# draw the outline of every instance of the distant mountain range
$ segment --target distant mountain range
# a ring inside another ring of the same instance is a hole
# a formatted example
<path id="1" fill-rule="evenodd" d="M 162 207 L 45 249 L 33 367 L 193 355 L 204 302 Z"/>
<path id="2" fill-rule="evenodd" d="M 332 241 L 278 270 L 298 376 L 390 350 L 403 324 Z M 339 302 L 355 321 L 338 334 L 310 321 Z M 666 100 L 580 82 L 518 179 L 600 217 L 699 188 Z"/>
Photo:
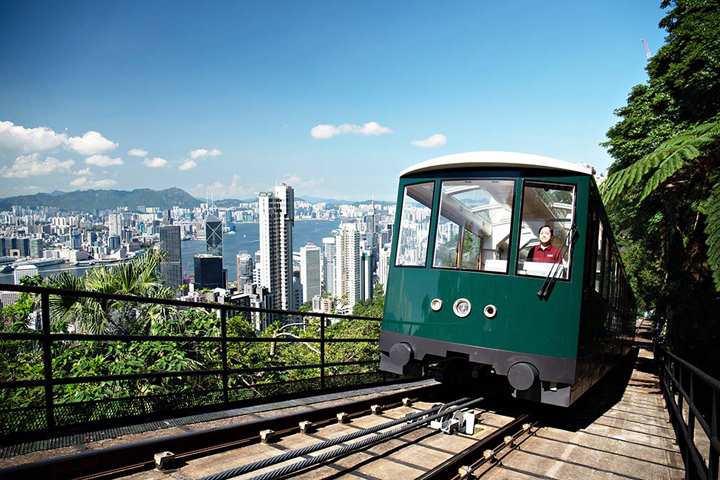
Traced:
<path id="1" fill-rule="evenodd" d="M 119 207 L 127 207 L 132 211 L 136 211 L 138 206 L 147 207 L 158 207 L 162 209 L 168 209 L 174 206 L 189 208 L 199 207 L 201 202 L 185 191 L 179 188 L 171 188 L 157 191 L 150 189 L 136 189 L 131 191 L 113 190 L 87 190 L 71 192 L 65 192 L 55 191 L 49 194 L 43 193 L 3 198 L 0 199 L 0 211 L 10 210 L 13 205 L 29 207 L 50 206 L 58 207 L 62 210 L 86 212 L 94 210 L 113 210 Z"/>
<path id="2" fill-rule="evenodd" d="M 114 210 L 119 207 L 126 207 L 132 211 L 138 211 L 138 206 L 145 207 L 158 207 L 162 209 L 168 209 L 175 205 L 184 208 L 192 208 L 199 207 L 203 200 L 194 197 L 180 188 L 171 188 L 158 191 L 150 189 L 136 189 L 131 191 L 113 190 L 87 190 L 70 192 L 54 191 L 50 193 L 42 193 L 4 198 L 0 198 L 0 211 L 10 210 L 13 205 L 28 207 L 54 206 L 66 211 L 88 212 L 95 210 Z M 316 197 L 297 197 L 298 201 L 306 201 L 314 204 L 325 203 L 330 207 L 345 204 L 355 205 L 368 204 L 371 200 L 354 202 Z M 224 208 L 235 207 L 242 203 L 257 203 L 258 197 L 246 199 L 221 199 L 214 202 L 215 206 Z M 393 205 L 395 202 L 379 201 L 375 200 L 376 205 Z"/>

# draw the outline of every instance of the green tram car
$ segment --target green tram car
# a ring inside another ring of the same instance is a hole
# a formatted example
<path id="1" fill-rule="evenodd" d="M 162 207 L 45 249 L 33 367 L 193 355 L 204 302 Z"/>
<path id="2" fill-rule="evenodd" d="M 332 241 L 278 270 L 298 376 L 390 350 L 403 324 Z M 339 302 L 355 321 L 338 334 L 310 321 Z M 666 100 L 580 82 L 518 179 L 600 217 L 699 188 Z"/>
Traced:
<path id="1" fill-rule="evenodd" d="M 429 364 L 438 362 L 451 370 L 469 371 L 473 378 L 485 373 L 506 376 L 514 397 L 568 407 L 606 373 L 630 349 L 635 329 L 635 302 L 621 262 L 591 168 L 546 157 L 506 152 L 474 152 L 435 158 L 407 169 L 400 174 L 396 215 L 380 343 L 382 371 L 414 376 L 424 374 Z M 542 231 L 546 232 L 539 258 Z"/>

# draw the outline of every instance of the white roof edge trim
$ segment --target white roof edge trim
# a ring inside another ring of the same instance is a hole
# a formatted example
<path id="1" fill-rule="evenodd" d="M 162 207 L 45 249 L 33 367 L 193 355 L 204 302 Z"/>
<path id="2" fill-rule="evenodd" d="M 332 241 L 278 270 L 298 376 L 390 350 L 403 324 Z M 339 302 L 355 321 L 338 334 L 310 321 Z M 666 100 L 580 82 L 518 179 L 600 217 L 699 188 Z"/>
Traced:
<path id="1" fill-rule="evenodd" d="M 548 157 L 522 153 L 495 151 L 481 151 L 456 154 L 431 159 L 417 164 L 403 170 L 398 176 L 402 177 L 408 174 L 452 168 L 491 167 L 508 167 L 512 168 L 525 167 L 573 172 L 592 176 L 592 168 L 587 166 L 563 161 Z"/>

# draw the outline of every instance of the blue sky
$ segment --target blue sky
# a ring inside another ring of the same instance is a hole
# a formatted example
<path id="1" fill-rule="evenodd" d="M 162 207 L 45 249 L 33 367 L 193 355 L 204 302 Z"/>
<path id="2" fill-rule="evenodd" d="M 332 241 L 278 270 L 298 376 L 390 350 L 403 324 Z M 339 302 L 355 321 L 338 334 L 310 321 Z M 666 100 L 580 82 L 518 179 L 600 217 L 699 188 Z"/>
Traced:
<path id="1" fill-rule="evenodd" d="M 182 188 L 199 197 L 212 190 L 216 197 L 249 198 L 283 180 L 296 187 L 296 195 L 348 199 L 394 199 L 398 173 L 408 166 L 438 156 L 475 150 L 505 150 L 545 155 L 568 161 L 589 163 L 604 172 L 612 161 L 599 144 L 617 119 L 612 111 L 623 105 L 632 86 L 646 81 L 646 58 L 640 38 L 645 38 L 653 54 L 664 42 L 665 32 L 657 27 L 663 13 L 657 0 L 609 1 L 598 2 L 464 1 L 455 2 L 319 1 L 206 2 L 168 1 L 121 2 L 95 1 L 4 2 L 0 4 L 0 191 L 0 196 L 94 188 Z"/>

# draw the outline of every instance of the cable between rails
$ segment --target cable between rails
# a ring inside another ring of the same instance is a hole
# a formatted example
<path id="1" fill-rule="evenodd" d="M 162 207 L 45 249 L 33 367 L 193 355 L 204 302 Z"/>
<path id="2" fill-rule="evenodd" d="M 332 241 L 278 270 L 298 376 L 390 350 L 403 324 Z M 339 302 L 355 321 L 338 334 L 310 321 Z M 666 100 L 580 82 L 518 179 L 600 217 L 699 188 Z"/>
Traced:
<path id="1" fill-rule="evenodd" d="M 417 422 L 412 423 L 326 453 L 267 473 L 253 478 L 252 480 L 267 480 L 280 477 L 316 464 L 331 458 L 345 454 L 396 435 L 400 433 L 418 428 L 438 418 L 443 417 L 482 401 L 482 397 L 470 401 L 466 398 L 461 399 L 420 412 L 409 415 L 403 418 L 372 427 L 337 438 L 292 451 L 266 459 L 204 477 L 198 480 L 223 480 L 237 476 L 320 450 L 382 430 L 425 416 L 427 417 Z M 452 405 L 458 405 L 429 416 L 427 415 L 440 409 Z M 459 405 L 460 402 L 466 402 Z"/>

